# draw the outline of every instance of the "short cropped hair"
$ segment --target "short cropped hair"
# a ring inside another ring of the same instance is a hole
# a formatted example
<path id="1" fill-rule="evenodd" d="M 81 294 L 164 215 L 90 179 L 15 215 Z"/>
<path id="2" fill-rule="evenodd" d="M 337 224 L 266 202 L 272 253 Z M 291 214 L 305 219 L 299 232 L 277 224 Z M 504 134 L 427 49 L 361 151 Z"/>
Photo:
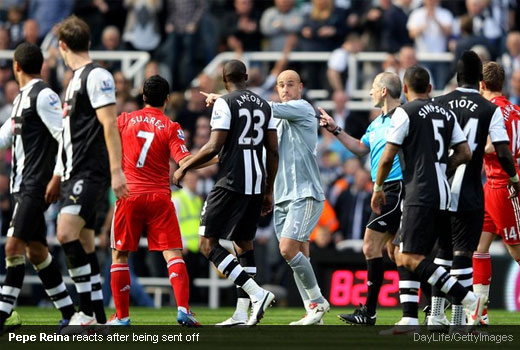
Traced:
<path id="1" fill-rule="evenodd" d="M 489 62 L 484 65 L 483 72 L 483 80 L 486 86 L 486 89 L 493 92 L 501 92 L 505 81 L 505 72 L 503 67 L 499 64 L 495 62 Z"/>
<path id="2" fill-rule="evenodd" d="M 477 54 L 473 51 L 465 51 L 461 56 L 457 63 L 457 81 L 459 85 L 464 84 L 468 84 L 475 85 L 479 83 L 482 78 L 482 62 Z"/>
<path id="3" fill-rule="evenodd" d="M 388 72 L 387 72 L 380 73 L 379 83 L 380 85 L 381 86 L 386 88 L 388 93 L 392 98 L 396 99 L 400 97 L 401 93 L 401 82 L 399 77 L 397 74 Z"/>
<path id="4" fill-rule="evenodd" d="M 22 71 L 27 74 L 32 75 L 40 75 L 44 59 L 40 48 L 36 45 L 25 42 L 18 45 L 15 50 L 14 55 L 14 59 L 19 65 Z"/>
<path id="5" fill-rule="evenodd" d="M 90 43 L 90 29 L 86 22 L 74 15 L 71 15 L 65 19 L 59 24 L 58 31 L 58 40 L 63 41 L 68 47 L 71 51 L 76 52 L 83 52 L 88 51 Z"/>
<path id="6" fill-rule="evenodd" d="M 428 71 L 423 67 L 418 65 L 414 65 L 406 70 L 404 77 L 404 81 L 407 86 L 413 91 L 420 94 L 428 92 L 428 87 L 430 83 L 430 77 Z"/>
<path id="7" fill-rule="evenodd" d="M 164 104 L 169 94 L 169 84 L 165 79 L 158 75 L 154 75 L 146 80 L 144 83 L 143 90 L 144 102 L 149 105 L 153 107 L 162 107 Z"/>

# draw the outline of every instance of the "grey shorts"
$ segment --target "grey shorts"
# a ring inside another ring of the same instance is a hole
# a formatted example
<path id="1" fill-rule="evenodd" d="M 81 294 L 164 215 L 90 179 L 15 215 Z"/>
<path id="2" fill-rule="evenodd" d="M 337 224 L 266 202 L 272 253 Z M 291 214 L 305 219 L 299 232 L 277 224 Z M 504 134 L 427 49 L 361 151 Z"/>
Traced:
<path id="1" fill-rule="evenodd" d="M 276 204 L 274 207 L 274 220 L 275 230 L 278 240 L 282 237 L 291 239 L 303 242 L 307 242 L 321 215 L 323 209 L 324 203 L 323 201 L 318 201 L 311 197 L 301 198 L 294 201 L 288 201 Z"/>

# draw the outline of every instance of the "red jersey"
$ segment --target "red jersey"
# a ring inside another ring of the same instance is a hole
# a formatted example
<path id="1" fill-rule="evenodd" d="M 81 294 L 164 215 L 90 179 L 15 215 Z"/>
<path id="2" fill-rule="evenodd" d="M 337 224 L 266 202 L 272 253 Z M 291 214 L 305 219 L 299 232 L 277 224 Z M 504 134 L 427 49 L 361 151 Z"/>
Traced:
<path id="1" fill-rule="evenodd" d="M 178 123 L 172 121 L 157 108 L 145 108 L 131 113 L 122 113 L 117 120 L 122 142 L 122 163 L 123 171 L 126 177 L 129 190 L 132 194 L 138 194 L 154 192 L 170 194 L 169 167 L 170 155 L 177 163 L 190 154 L 185 144 L 183 131 Z"/>
<path id="2" fill-rule="evenodd" d="M 516 161 L 519 156 L 520 144 L 520 108 L 512 103 L 503 96 L 497 96 L 490 101 L 500 107 L 503 115 L 506 128 L 509 139 L 510 140 L 509 147 L 515 160 L 515 166 L 518 174 L 518 162 Z M 484 159 L 484 166 L 488 185 L 492 188 L 497 188 L 507 186 L 509 181 L 509 176 L 502 168 L 497 157 L 496 152 L 485 154 Z"/>

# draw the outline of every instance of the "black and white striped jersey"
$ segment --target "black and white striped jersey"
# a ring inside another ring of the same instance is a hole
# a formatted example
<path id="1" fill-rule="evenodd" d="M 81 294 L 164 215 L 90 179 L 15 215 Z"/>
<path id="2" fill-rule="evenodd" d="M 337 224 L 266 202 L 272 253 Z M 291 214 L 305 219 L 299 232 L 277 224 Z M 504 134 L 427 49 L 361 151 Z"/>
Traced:
<path id="1" fill-rule="evenodd" d="M 63 131 L 63 147 L 60 151 L 63 168 L 62 182 L 79 173 L 89 177 L 100 178 L 110 178 L 107 147 L 105 143 L 103 127 L 97 118 L 96 109 L 115 103 L 115 87 L 113 77 L 108 71 L 94 63 L 89 63 L 75 71 L 66 91 L 64 106 Z"/>
<path id="2" fill-rule="evenodd" d="M 484 196 L 481 177 L 484 151 L 488 135 L 493 143 L 508 143 L 509 141 L 501 109 L 480 95 L 479 90 L 463 88 L 459 88 L 445 95 L 434 98 L 434 101 L 445 106 L 455 113 L 457 120 L 465 135 L 472 152 L 472 158 L 470 162 L 459 166 L 454 174 L 449 180 L 451 187 L 450 211 L 465 211 L 481 209 L 484 207 Z"/>
<path id="3" fill-rule="evenodd" d="M 404 206 L 417 206 L 435 208 L 442 210 L 447 210 L 450 198 L 450 191 L 446 173 L 449 147 L 467 141 L 452 111 L 428 99 L 418 99 L 397 108 L 392 117 L 387 137 L 387 142 L 402 147 L 402 153 L 401 157 L 405 187 L 405 193 Z"/>
<path id="4" fill-rule="evenodd" d="M 268 129 L 276 131 L 271 108 L 267 102 L 249 90 L 236 90 L 216 100 L 212 111 L 211 122 L 212 130 L 225 130 L 229 131 L 226 141 L 219 155 L 219 172 L 215 186 L 224 188 L 247 195 L 262 194 L 265 186 L 265 168 L 263 162 L 263 151 L 265 137 Z"/>
<path id="5" fill-rule="evenodd" d="M 40 195 L 44 195 L 46 187 L 52 176 L 56 161 L 56 154 L 62 130 L 62 111 L 61 102 L 57 94 L 50 89 L 41 79 L 33 79 L 22 88 L 14 101 L 10 119 L 6 121 L 0 130 L 0 147 L 6 148 L 12 145 L 11 193 L 27 191 Z"/>

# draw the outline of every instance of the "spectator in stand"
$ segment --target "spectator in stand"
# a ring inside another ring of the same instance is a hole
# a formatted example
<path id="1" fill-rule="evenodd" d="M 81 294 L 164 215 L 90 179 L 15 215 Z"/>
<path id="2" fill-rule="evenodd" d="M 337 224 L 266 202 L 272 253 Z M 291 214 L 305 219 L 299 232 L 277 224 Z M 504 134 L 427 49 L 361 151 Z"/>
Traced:
<path id="1" fill-rule="evenodd" d="M 74 6 L 75 0 L 32 0 L 27 3 L 29 4 L 28 9 L 27 18 L 35 20 L 39 29 L 37 37 L 40 43 L 47 33 L 52 29 L 54 25 L 62 20 L 71 14 Z"/>
<path id="2" fill-rule="evenodd" d="M 267 38 L 267 51 L 283 51 L 286 46 L 286 42 L 288 37 L 299 33 L 303 24 L 303 15 L 299 8 L 294 6 L 294 0 L 274 0 L 274 6 L 269 8 L 263 13 L 260 22 L 261 33 Z"/>
<path id="3" fill-rule="evenodd" d="M 303 51 L 332 51 L 340 45 L 341 41 L 345 34 L 342 16 L 339 11 L 335 11 L 334 4 L 334 0 L 312 0 L 312 5 L 311 12 L 304 17 L 303 27 L 301 31 L 301 35 L 303 39 L 301 47 Z"/>
<path id="4" fill-rule="evenodd" d="M 121 35 L 119 29 L 115 26 L 111 25 L 104 28 L 101 35 L 101 44 L 97 48 L 98 50 L 107 51 L 115 51 L 120 50 L 121 46 Z M 103 66 L 112 73 L 121 69 L 121 65 L 120 61 L 99 61 L 97 62 Z"/>
<path id="5" fill-rule="evenodd" d="M 324 202 L 324 207 L 322 213 L 316 226 L 312 232 L 309 239 L 312 245 L 316 246 L 316 248 L 323 249 L 335 249 L 335 243 L 334 235 L 339 228 L 339 223 L 333 208 L 329 202 L 326 199 Z"/>
<path id="6" fill-rule="evenodd" d="M 161 54 L 164 58 L 162 61 L 171 69 L 173 86 L 174 91 L 185 89 L 196 75 L 196 68 L 197 50 L 199 46 L 201 35 L 199 28 L 203 17 L 207 8 L 207 0 L 167 0 L 167 16 L 165 30 L 167 37 L 166 42 L 160 47 Z"/>
<path id="7" fill-rule="evenodd" d="M 91 32 L 90 39 L 91 37 L 91 47 L 99 47 L 102 30 L 106 25 L 106 21 L 105 17 L 109 11 L 109 6 L 105 0 L 82 0 L 80 1 L 74 1 L 75 4 L 73 12 L 87 23 Z M 46 3 L 50 1 L 47 0 L 40 0 Z"/>
<path id="8" fill-rule="evenodd" d="M 520 106 L 520 70 L 516 70 L 512 73 L 511 77 L 510 84 L 509 101 L 518 106 Z"/>
<path id="9" fill-rule="evenodd" d="M 335 210 L 340 224 L 340 229 L 344 239 L 363 239 L 363 234 L 367 223 L 371 213 L 370 202 L 371 193 L 368 189 L 370 184 L 370 173 L 364 169 L 359 169 L 355 174 L 353 184 L 339 196 L 335 206 Z"/>
<path id="10" fill-rule="evenodd" d="M 18 43 L 20 43 L 23 39 L 23 27 L 24 21 L 23 6 L 11 6 L 8 11 L 7 20 L 3 27 L 9 31 L 10 39 L 10 48 L 14 49 Z"/>
<path id="11" fill-rule="evenodd" d="M 439 53 L 447 52 L 448 39 L 451 33 L 451 27 L 453 20 L 453 16 L 449 11 L 438 6 L 438 0 L 423 0 L 424 5 L 411 13 L 408 20 L 407 25 L 410 37 L 415 40 L 415 46 L 418 52 Z M 436 87 L 443 88 L 446 82 L 449 71 L 444 63 L 429 63 L 424 65 L 433 73 L 433 77 Z"/>
<path id="12" fill-rule="evenodd" d="M 509 30 L 512 24 L 510 21 L 510 5 L 513 1 L 495 0 L 466 0 L 467 14 L 473 18 L 473 29 L 475 34 L 482 36 L 489 40 L 489 43 L 492 48 L 491 52 L 491 56 L 493 59 L 501 54 L 503 43 L 503 37 Z"/>
<path id="13" fill-rule="evenodd" d="M 206 107 L 205 96 L 200 93 L 200 87 L 194 87 L 189 90 L 189 99 L 185 107 L 179 111 L 176 117 L 175 121 L 180 124 L 183 129 L 188 129 L 191 135 L 195 135 L 196 126 L 197 120 L 199 116 L 204 115 L 209 116 L 208 113 L 210 112 Z"/>
<path id="14" fill-rule="evenodd" d="M 39 43 L 39 39 L 38 35 L 39 31 L 39 27 L 38 23 L 34 20 L 33 19 L 29 19 L 24 22 L 23 31 L 23 36 L 22 41 L 25 42 L 36 45 L 40 44 Z"/>
<path id="15" fill-rule="evenodd" d="M 342 46 L 332 52 L 327 63 L 327 77 L 329 85 L 332 89 L 334 94 L 345 94 L 346 87 L 348 86 L 347 82 L 348 74 L 348 61 L 349 55 L 361 51 L 363 47 L 360 39 L 358 35 L 353 33 L 347 36 Z"/>
<path id="16" fill-rule="evenodd" d="M 234 12 L 228 14 L 223 19 L 223 35 L 227 46 L 232 50 L 240 57 L 244 51 L 256 51 L 260 50 L 261 34 L 259 28 L 259 21 L 260 17 L 254 8 L 253 0 L 234 0 Z"/>
<path id="17" fill-rule="evenodd" d="M 10 35 L 8 30 L 0 27 L 0 50 L 9 50 L 10 48 Z"/>
<path id="18" fill-rule="evenodd" d="M 162 9 L 162 0 L 125 0 L 124 5 L 127 10 L 127 14 L 123 36 L 123 40 L 128 49 L 148 51 L 151 52 L 157 48 L 161 40 L 159 20 L 159 14 Z"/>
<path id="19" fill-rule="evenodd" d="M 413 44 L 406 27 L 406 23 L 408 19 L 408 15 L 403 10 L 403 9 L 393 4 L 391 0 L 380 0 L 380 6 L 383 10 L 381 28 L 381 44 L 380 49 L 385 52 L 396 53 L 404 46 Z"/>
<path id="20" fill-rule="evenodd" d="M 453 67 L 455 68 L 455 66 L 463 52 L 470 50 L 473 46 L 480 45 L 487 47 L 489 52 L 493 49 L 487 44 L 489 44 L 488 40 L 481 36 L 475 35 L 473 31 L 473 18 L 467 15 L 465 15 L 460 18 L 460 27 L 461 35 L 457 41 L 454 52 L 454 56 Z M 451 70 L 455 73 L 455 69 Z"/>
<path id="21" fill-rule="evenodd" d="M 10 118 L 14 100 L 19 92 L 19 87 L 18 83 L 14 80 L 9 80 L 5 85 L 4 89 L 5 97 L 5 103 L 0 109 L 0 125 L 3 125 L 6 120 Z"/>
<path id="22" fill-rule="evenodd" d="M 506 52 L 503 53 L 498 62 L 504 67 L 505 72 L 506 82 L 511 82 L 513 72 L 520 70 L 520 32 L 516 31 L 512 31 L 507 35 L 506 44 Z M 507 83 L 505 85 L 506 90 L 510 89 Z"/>
<path id="23" fill-rule="evenodd" d="M 362 165 L 360 159 L 353 157 L 344 162 L 341 176 L 336 179 L 328 189 L 326 196 L 328 200 L 333 207 L 335 206 L 340 195 L 346 190 L 347 190 L 354 181 L 354 176 L 358 170 L 362 169 Z"/>

